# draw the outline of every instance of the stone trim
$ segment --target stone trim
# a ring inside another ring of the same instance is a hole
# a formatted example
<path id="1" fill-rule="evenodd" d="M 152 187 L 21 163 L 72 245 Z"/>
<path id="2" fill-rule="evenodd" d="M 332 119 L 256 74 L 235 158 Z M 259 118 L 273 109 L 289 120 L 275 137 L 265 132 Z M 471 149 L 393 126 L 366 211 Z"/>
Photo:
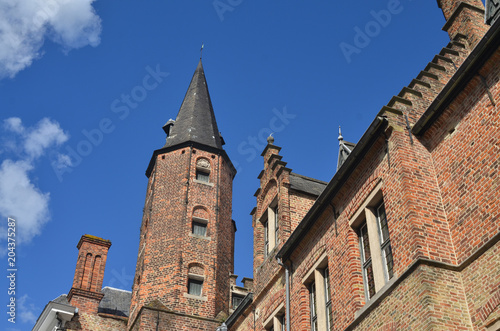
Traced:
<path id="1" fill-rule="evenodd" d="M 374 297 L 355 313 L 355 320 L 344 330 L 347 331 L 354 330 L 364 319 L 367 316 L 388 296 L 396 289 L 398 285 L 411 275 L 419 266 L 423 265 L 458 272 L 462 271 L 498 242 L 500 241 L 500 233 L 498 233 L 484 245 L 459 265 L 454 265 L 422 258 L 419 258 L 414 262 L 398 277 L 394 277 L 381 289 L 376 293 Z"/>

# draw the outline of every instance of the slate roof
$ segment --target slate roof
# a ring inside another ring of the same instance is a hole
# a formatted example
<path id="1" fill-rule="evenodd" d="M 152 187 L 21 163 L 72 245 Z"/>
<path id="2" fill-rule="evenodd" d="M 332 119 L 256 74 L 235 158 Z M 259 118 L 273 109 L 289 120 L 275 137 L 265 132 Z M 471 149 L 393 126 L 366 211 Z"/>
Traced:
<path id="1" fill-rule="evenodd" d="M 98 307 L 98 312 L 119 316 L 129 317 L 129 310 L 131 299 L 131 292 L 123 290 L 110 287 L 105 287 L 101 290 L 104 296 L 100 303 Z"/>
<path id="2" fill-rule="evenodd" d="M 217 125 L 201 60 L 198 64 L 175 121 L 170 131 L 164 147 L 169 147 L 190 141 L 200 143 L 215 148 L 222 149 L 223 143 Z"/>
<path id="3" fill-rule="evenodd" d="M 318 196 L 322 193 L 326 186 L 327 182 L 322 181 L 312 178 L 293 173 L 290 173 L 290 181 L 291 189 L 302 192 Z"/>
<path id="4" fill-rule="evenodd" d="M 63 294 L 61 295 L 55 299 L 51 301 L 53 302 L 62 304 L 69 305 L 69 303 L 67 299 L 67 295 L 65 294 Z"/>

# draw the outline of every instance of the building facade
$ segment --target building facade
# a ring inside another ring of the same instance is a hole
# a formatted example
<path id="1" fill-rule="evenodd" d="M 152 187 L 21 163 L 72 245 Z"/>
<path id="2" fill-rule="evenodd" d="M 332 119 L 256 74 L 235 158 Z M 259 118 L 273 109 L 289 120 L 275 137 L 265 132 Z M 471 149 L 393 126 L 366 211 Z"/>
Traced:
<path id="1" fill-rule="evenodd" d="M 482 1 L 462 1 L 440 0 L 438 4 L 447 20 L 444 29 L 450 36 L 450 41 L 411 83 L 381 109 L 357 145 L 345 143 L 340 135 L 339 167 L 334 177 L 314 200 L 292 197 L 290 171 L 281 160 L 278 148 L 271 139 L 263 152 L 264 164 L 260 187 L 256 194 L 257 206 L 252 213 L 254 232 L 254 292 L 227 321 L 230 330 L 500 330 L 500 201 L 498 168 L 500 164 L 499 89 L 500 60 L 498 21 L 490 28 L 486 23 Z M 278 228 L 277 240 L 269 252 L 267 239 Z M 302 206 L 307 206 L 296 222 L 290 221 Z M 270 215 L 278 220 L 276 227 L 268 227 Z M 499 4 L 491 2 L 489 6 L 491 15 Z M 271 214 L 275 205 L 280 206 L 278 216 Z"/>
<path id="2" fill-rule="evenodd" d="M 232 181 L 236 172 L 223 148 L 224 142 L 218 130 L 202 65 L 200 60 L 176 119 L 168 121 L 163 128 L 167 136 L 166 146 L 154 152 L 146 172 L 148 182 L 133 289 L 129 292 L 102 286 L 106 256 L 111 242 L 85 234 L 78 244 L 78 261 L 71 291 L 47 304 L 33 330 L 215 330 L 223 324 L 230 330 L 244 331 L 257 330 L 500 330 L 500 113 L 500 25 L 498 0 L 487 1 L 485 8 L 480 0 L 437 0 L 446 20 L 443 29 L 449 33 L 450 40 L 410 83 L 380 110 L 357 144 L 346 142 L 339 134 L 339 159 L 335 174 L 329 183 L 294 173 L 288 166 L 271 136 L 262 154 L 264 166 L 258 177 L 260 184 L 255 194 L 257 204 L 251 213 L 254 238 L 253 279 L 243 278 L 244 286 L 237 286 L 233 268 L 236 225 L 231 219 Z"/>

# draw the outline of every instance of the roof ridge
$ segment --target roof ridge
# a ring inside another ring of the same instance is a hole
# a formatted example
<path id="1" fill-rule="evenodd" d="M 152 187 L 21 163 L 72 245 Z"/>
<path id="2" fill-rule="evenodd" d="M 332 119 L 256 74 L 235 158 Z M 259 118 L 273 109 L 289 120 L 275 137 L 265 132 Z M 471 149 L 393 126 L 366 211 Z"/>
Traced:
<path id="1" fill-rule="evenodd" d="M 314 178 L 302 175 L 292 172 L 289 174 L 298 177 L 299 177 L 312 181 L 317 182 L 321 184 L 327 184 L 329 183 L 315 178 Z"/>
<path id="2" fill-rule="evenodd" d="M 102 288 L 102 290 L 106 289 L 110 289 L 124 292 L 128 293 L 132 293 L 132 292 L 127 290 L 116 288 L 110 286 L 106 286 Z"/>

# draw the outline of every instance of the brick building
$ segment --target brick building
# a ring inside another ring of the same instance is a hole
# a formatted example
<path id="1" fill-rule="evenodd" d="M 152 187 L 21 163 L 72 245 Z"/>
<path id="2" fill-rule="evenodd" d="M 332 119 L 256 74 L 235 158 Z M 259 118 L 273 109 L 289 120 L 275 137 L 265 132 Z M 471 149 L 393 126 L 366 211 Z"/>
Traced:
<path id="1" fill-rule="evenodd" d="M 154 152 L 146 173 L 149 178 L 133 290 L 129 292 L 108 288 L 101 289 L 109 241 L 86 235 L 78 243 L 79 254 L 73 286 L 67 296 L 61 296 L 47 305 L 33 330 L 53 330 L 56 325 L 72 330 L 214 330 L 224 321 L 231 330 L 500 330 L 500 115 L 497 108 L 500 97 L 500 13 L 498 0 L 487 1 L 486 10 L 480 0 L 437 0 L 446 20 L 443 29 L 449 33 L 450 41 L 399 94 L 380 110 L 357 144 L 346 142 L 339 134 L 339 159 L 335 175 L 328 183 L 294 173 L 288 166 L 271 136 L 262 154 L 264 167 L 259 175 L 260 185 L 255 194 L 258 203 L 251 213 L 254 236 L 253 280 L 245 278 L 243 287 L 238 287 L 233 272 L 235 225 L 231 218 L 232 186 L 235 170 L 223 148 L 200 60 L 175 122 L 171 119 L 163 127 L 167 136 L 166 146 Z"/>
<path id="2" fill-rule="evenodd" d="M 411 83 L 381 109 L 356 146 L 340 138 L 338 171 L 317 198 L 313 194 L 297 196 L 294 190 L 293 174 L 282 160 L 279 149 L 271 139 L 263 152 L 264 169 L 260 175 L 260 188 L 256 191 L 257 207 L 252 211 L 254 234 L 254 291 L 226 321 L 231 330 L 500 330 L 500 219 L 499 166 L 500 138 L 498 105 L 499 99 L 500 49 L 499 22 L 490 22 L 498 7 L 497 1 L 488 2 L 487 21 L 494 26 L 484 25 L 484 5 L 478 0 L 459 1 L 438 0 L 447 22 L 443 28 L 450 34 L 450 41 Z M 269 240 L 278 226 L 277 240 Z M 277 226 L 269 225 L 273 217 Z"/>

